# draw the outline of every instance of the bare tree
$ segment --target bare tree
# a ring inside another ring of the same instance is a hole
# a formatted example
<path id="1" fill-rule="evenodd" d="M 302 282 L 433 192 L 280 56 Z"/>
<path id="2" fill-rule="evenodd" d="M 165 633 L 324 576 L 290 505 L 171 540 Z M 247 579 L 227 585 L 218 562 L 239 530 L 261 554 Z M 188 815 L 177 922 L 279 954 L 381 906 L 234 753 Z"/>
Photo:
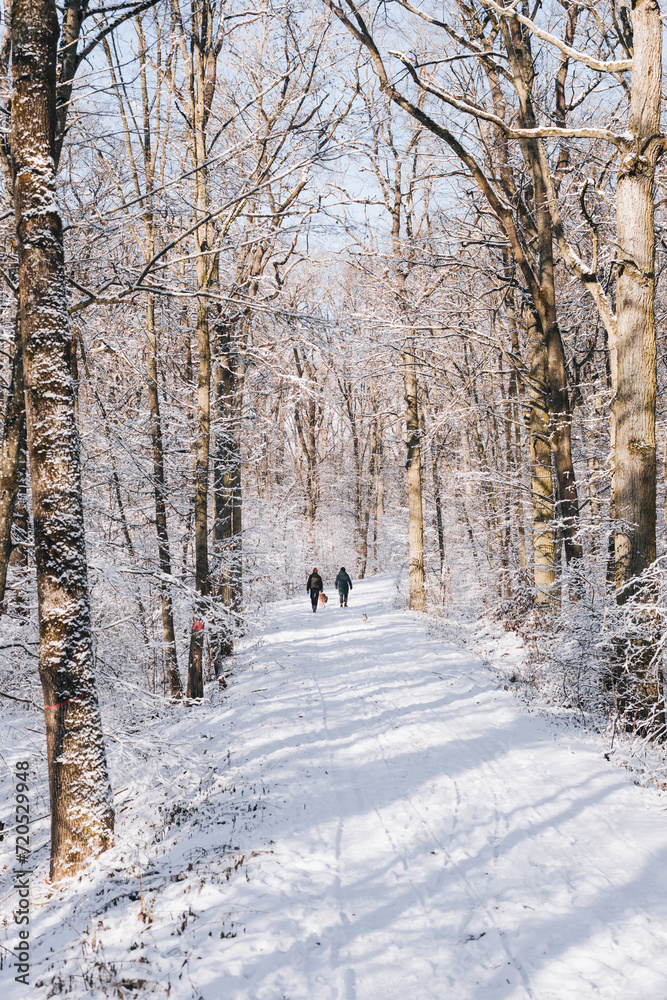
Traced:
<path id="1" fill-rule="evenodd" d="M 211 401 L 211 345 L 208 292 L 218 284 L 218 255 L 214 250 L 215 234 L 210 215 L 210 187 L 207 161 L 209 153 L 208 126 L 216 87 L 217 61 L 223 42 L 221 13 L 215 0 L 205 0 L 183 17 L 179 0 L 172 0 L 173 23 L 186 77 L 182 103 L 189 134 L 190 154 L 193 167 L 195 222 L 194 237 L 197 248 L 196 273 L 198 295 L 196 336 L 198 349 L 197 407 L 198 421 L 195 474 L 196 481 L 194 515 L 195 533 L 195 587 L 200 599 L 194 614 L 189 653 L 187 695 L 196 698 L 203 696 L 203 668 L 204 628 L 206 601 L 211 589 L 208 546 L 208 519 Z"/>
<path id="2" fill-rule="evenodd" d="M 539 145 L 533 134 L 535 125 L 532 90 L 534 71 L 530 49 L 522 38 L 507 38 L 505 43 L 512 63 L 512 74 L 505 74 L 516 88 L 519 101 L 519 114 L 523 129 L 510 129 L 498 113 L 487 113 L 473 101 L 459 100 L 442 88 L 422 79 L 414 63 L 401 53 L 391 53 L 399 58 L 418 90 L 418 99 L 410 99 L 390 78 L 378 45 L 358 7 L 349 1 L 347 11 L 332 0 L 323 0 L 367 52 L 381 88 L 388 98 L 444 143 L 461 162 L 485 199 L 522 274 L 525 285 L 532 299 L 547 356 L 547 380 L 552 431 L 550 437 L 558 489 L 558 505 L 568 562 L 581 556 L 581 546 L 577 536 L 579 516 L 577 492 L 571 450 L 571 414 L 564 349 L 558 323 L 554 277 L 553 228 L 546 196 L 547 191 Z M 458 139 L 442 119 L 438 120 L 424 108 L 424 98 L 444 103 L 494 124 L 504 133 L 521 139 L 520 148 L 532 180 L 531 206 L 515 187 L 504 156 L 495 152 L 490 169 Z M 498 88 L 493 83 L 498 64 L 491 52 L 499 34 L 497 30 L 487 38 L 476 38 L 465 46 L 485 65 L 494 67 L 489 76 L 492 94 L 498 105 Z M 422 13 L 403 0 L 401 6 L 460 39 L 446 23 Z M 466 16 L 476 25 L 476 13 L 466 8 Z"/>
<path id="3" fill-rule="evenodd" d="M 122 63 L 113 40 L 103 39 L 113 87 L 118 103 L 125 136 L 125 145 L 135 197 L 142 205 L 143 237 L 140 241 L 146 263 L 150 263 L 156 255 L 156 218 L 154 188 L 164 184 L 168 140 L 164 130 L 160 133 L 162 123 L 163 69 L 160 63 L 164 56 L 159 21 L 157 45 L 157 77 L 154 97 L 150 95 L 148 55 L 142 16 L 137 14 L 134 22 L 137 35 L 142 117 L 140 122 L 136 122 L 123 75 Z M 172 571 L 166 504 L 166 482 L 162 422 L 159 397 L 158 334 L 155 313 L 155 297 L 149 291 L 146 296 L 146 344 L 147 382 L 153 467 L 153 479 L 158 560 L 160 573 L 161 607 L 164 657 L 171 695 L 178 698 L 183 694 L 178 667 L 172 598 L 169 581 Z M 139 147 L 136 155 L 133 138 Z M 168 116 L 164 125 L 168 130 Z"/>
<path id="4" fill-rule="evenodd" d="M 114 818 L 95 682 L 80 476 L 79 449 L 70 358 L 71 343 L 65 284 L 62 225 L 56 201 L 56 76 L 59 23 L 53 0 L 20 0 L 13 6 L 10 25 L 12 50 L 11 148 L 18 251 L 18 271 L 28 442 L 32 489 L 40 626 L 40 672 L 45 704 L 51 804 L 51 878 L 72 874 L 87 856 L 105 849 L 111 842 Z"/>

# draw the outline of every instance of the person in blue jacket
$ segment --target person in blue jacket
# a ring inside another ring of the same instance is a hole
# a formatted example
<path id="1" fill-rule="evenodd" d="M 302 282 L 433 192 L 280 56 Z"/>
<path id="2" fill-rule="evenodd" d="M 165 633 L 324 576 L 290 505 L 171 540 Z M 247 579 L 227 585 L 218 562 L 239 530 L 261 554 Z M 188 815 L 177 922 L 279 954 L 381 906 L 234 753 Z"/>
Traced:
<path id="1" fill-rule="evenodd" d="M 352 582 L 344 567 L 341 567 L 337 575 L 335 582 L 335 586 L 338 591 L 340 600 L 340 607 L 348 607 L 348 594 L 352 587 Z"/>

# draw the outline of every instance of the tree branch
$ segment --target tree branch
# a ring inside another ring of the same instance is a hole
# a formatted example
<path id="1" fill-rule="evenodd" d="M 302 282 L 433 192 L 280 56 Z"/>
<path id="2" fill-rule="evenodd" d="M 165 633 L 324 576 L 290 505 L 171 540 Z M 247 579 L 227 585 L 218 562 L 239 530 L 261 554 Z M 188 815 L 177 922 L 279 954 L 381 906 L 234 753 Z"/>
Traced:
<path id="1" fill-rule="evenodd" d="M 534 128 L 512 128 L 500 117 L 447 92 L 423 82 L 418 75 L 414 66 L 401 52 L 390 50 L 390 54 L 401 61 L 416 84 L 420 89 L 463 112 L 496 125 L 507 137 L 515 139 L 531 139 L 551 137 L 560 138 L 577 138 L 600 139 L 611 143 L 620 149 L 623 145 L 623 137 L 604 129 L 581 127 L 583 128 L 565 128 L 561 126 L 542 126 Z"/>
<path id="2" fill-rule="evenodd" d="M 530 18 L 518 13 L 515 8 L 519 0 L 514 0 L 511 6 L 507 7 L 500 6 L 492 0 L 480 0 L 481 4 L 487 8 L 493 10 L 499 17 L 514 18 L 526 27 L 537 37 L 558 49 L 570 59 L 583 63 L 596 72 L 609 73 L 619 73 L 632 70 L 632 59 L 610 61 L 597 59 L 568 45 L 561 39 L 538 27 Z"/>

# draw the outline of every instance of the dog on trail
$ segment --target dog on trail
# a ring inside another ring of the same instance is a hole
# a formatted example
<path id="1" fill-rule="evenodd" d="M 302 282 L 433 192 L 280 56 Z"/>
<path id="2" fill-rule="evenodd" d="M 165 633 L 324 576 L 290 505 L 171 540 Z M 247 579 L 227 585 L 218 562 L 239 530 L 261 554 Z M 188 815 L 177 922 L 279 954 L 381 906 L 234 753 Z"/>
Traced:
<path id="1" fill-rule="evenodd" d="M 322 606 L 326 605 L 328 601 L 328 597 L 325 593 L 321 592 L 318 596 L 318 602 L 320 606 Z"/>

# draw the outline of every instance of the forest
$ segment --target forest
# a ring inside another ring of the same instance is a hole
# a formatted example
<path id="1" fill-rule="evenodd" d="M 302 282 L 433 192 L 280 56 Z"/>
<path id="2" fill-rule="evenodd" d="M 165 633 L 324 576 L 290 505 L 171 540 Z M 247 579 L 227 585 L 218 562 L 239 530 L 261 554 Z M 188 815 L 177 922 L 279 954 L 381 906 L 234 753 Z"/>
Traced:
<path id="1" fill-rule="evenodd" d="M 344 675 L 363 719 L 386 689 L 370 674 L 373 649 L 395 681 L 391 713 L 454 642 L 495 665 L 498 691 L 516 713 L 549 712 L 563 740 L 591 739 L 610 776 L 655 796 L 656 867 L 667 785 L 664 646 L 667 639 L 667 365 L 663 271 L 667 265 L 667 131 L 663 133 L 663 19 L 657 0 L 258 0 L 4 0 L 0 54 L 2 209 L 0 216 L 0 710 L 3 714 L 3 962 L 15 985 L 16 863 L 38 870 L 46 920 L 69 885 L 138 879 L 139 922 L 153 924 L 143 881 L 156 866 L 137 820 L 123 841 L 122 802 L 147 803 L 142 822 L 175 830 L 204 788 L 192 744 L 214 731 L 231 816 L 269 801 L 267 772 L 224 771 L 269 721 L 246 700 L 269 689 L 287 712 L 285 663 L 301 656 L 313 693 L 331 643 L 341 663 L 369 666 Z M 473 988 L 473 969 L 429 987 L 419 971 L 399 989 L 352 961 L 337 986 L 258 977 L 249 985 L 190 975 L 190 986 L 123 972 L 99 953 L 89 894 L 70 918 L 89 944 L 38 962 L 44 995 L 222 997 L 473 998 L 665 997 L 667 966 L 657 955 L 646 987 L 612 969 L 601 992 L 552 970 L 544 983 L 527 973 Z M 221 883 L 253 882 L 249 859 L 263 852 L 244 812 L 245 841 L 225 832 Z M 303 586 L 316 566 L 330 597 L 314 622 Z M 346 566 L 353 585 L 343 627 L 332 580 Z M 440 740 L 432 677 L 423 691 L 425 731 Z M 190 806 L 171 798 L 178 766 L 193 767 Z M 44 954 L 55 930 L 48 922 L 39 932 Z M 32 840 L 13 851 L 22 823 Z"/>

